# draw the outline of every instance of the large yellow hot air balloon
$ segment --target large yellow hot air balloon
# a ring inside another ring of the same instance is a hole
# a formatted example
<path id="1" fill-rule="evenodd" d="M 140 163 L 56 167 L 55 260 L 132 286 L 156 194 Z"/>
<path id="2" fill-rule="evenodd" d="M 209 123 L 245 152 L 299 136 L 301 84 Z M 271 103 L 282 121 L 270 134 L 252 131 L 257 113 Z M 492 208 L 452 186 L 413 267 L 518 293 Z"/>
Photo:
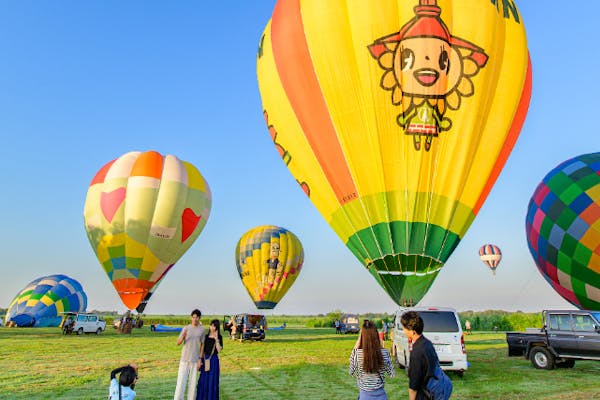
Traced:
<path id="1" fill-rule="evenodd" d="M 171 155 L 164 156 L 154 151 L 142 152 L 130 152 L 110 162 L 100 169 L 89 186 L 84 209 L 85 228 L 91 245 L 104 270 L 127 308 L 142 312 L 152 294 L 167 273 L 197 238 L 206 224 L 211 209 L 211 193 L 208 185 L 198 170 L 191 164 Z"/>
<path id="2" fill-rule="evenodd" d="M 241 280 L 251 298 L 258 309 L 273 309 L 287 292 L 298 276 L 303 265 L 304 255 L 302 244 L 294 234 L 284 228 L 268 225 L 254 227 L 239 238 L 235 253 L 236 263 Z"/>
<path id="3" fill-rule="evenodd" d="M 486 2 L 478 0 L 380 0 L 376 2 L 349 0 L 279 0 L 261 38 L 258 52 L 257 71 L 265 118 L 273 141 L 288 168 L 322 215 L 344 242 L 397 304 L 417 303 L 424 295 L 478 213 L 513 148 L 525 118 L 531 93 L 531 69 L 522 18 L 513 2 Z"/>

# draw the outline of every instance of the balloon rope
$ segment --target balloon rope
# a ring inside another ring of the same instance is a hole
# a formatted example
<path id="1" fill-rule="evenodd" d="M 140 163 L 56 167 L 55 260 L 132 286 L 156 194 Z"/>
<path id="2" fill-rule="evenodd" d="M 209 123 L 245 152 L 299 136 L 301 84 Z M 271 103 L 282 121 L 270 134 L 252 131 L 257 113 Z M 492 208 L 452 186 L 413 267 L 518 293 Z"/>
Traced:
<path id="1" fill-rule="evenodd" d="M 534 276 L 536 275 L 537 271 L 536 269 L 532 269 L 532 272 L 531 272 L 529 277 L 522 287 L 520 291 L 518 292 L 516 296 L 513 297 L 514 300 L 510 307 L 510 309 L 514 309 L 515 305 L 518 301 L 527 287 L 531 282 Z"/>

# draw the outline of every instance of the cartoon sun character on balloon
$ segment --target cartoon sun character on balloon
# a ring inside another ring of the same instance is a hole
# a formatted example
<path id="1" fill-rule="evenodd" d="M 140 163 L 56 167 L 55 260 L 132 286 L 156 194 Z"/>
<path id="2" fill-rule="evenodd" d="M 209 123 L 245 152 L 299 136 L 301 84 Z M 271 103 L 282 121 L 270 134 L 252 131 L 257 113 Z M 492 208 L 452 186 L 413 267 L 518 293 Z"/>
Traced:
<path id="1" fill-rule="evenodd" d="M 269 260 L 265 261 L 268 265 L 267 290 L 273 287 L 275 280 L 276 274 L 278 271 L 280 275 L 283 266 L 280 262 L 279 258 L 280 252 L 280 246 L 279 242 L 273 241 L 270 246 L 270 255 Z"/>
<path id="2" fill-rule="evenodd" d="M 392 103 L 403 108 L 397 119 L 398 125 L 404 129 L 405 134 L 413 136 L 414 149 L 420 150 L 424 136 L 424 150 L 429 151 L 434 137 L 438 137 L 440 132 L 451 130 L 452 120 L 445 115 L 447 108 L 458 110 L 461 105 L 461 98 L 473 96 L 475 89 L 472 79 L 486 63 L 488 58 L 483 49 L 467 41 L 451 35 L 447 27 L 440 17 L 441 9 L 435 0 L 422 0 L 414 9 L 416 15 L 397 32 L 380 38 L 368 47 L 371 54 L 385 71 L 380 82 L 380 87 L 392 92 Z"/>

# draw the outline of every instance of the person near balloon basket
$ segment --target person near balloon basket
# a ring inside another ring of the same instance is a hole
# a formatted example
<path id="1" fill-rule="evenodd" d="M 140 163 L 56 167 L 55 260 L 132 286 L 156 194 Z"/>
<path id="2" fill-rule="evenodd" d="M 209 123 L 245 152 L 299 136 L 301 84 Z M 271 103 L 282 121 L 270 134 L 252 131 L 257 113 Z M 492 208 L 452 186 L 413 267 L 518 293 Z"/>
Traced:
<path id="1" fill-rule="evenodd" d="M 176 387 L 174 396 L 174 400 L 183 400 L 186 387 L 187 385 L 187 400 L 194 400 L 196 392 L 196 384 L 200 362 L 200 354 L 203 354 L 203 349 L 205 333 L 205 329 L 200 322 L 201 314 L 200 310 L 196 309 L 191 312 L 191 323 L 183 328 L 177 340 L 177 345 L 183 345 L 179 367 Z"/>
<path id="2" fill-rule="evenodd" d="M 138 368 L 136 364 L 130 364 L 114 369 L 110 374 L 109 400 L 134 400 L 136 396 L 134 388 L 138 378 Z M 117 378 L 117 373 L 120 376 Z"/>
<path id="3" fill-rule="evenodd" d="M 223 346 L 223 339 L 220 330 L 220 323 L 218 319 L 213 319 L 210 324 L 208 334 L 205 336 L 203 344 L 203 352 L 201 355 L 199 363 L 200 377 L 198 381 L 196 400 L 219 400 L 219 389 L 220 371 L 219 354 L 222 350 Z"/>
<path id="4" fill-rule="evenodd" d="M 365 400 L 375 399 L 379 400 L 387 400 L 388 398 L 384 388 L 386 373 L 390 378 L 395 376 L 395 372 L 389 351 L 381 346 L 381 343 L 376 325 L 371 320 L 364 320 L 363 325 L 357 340 L 350 356 L 350 361 L 349 374 L 357 378 L 357 385 L 360 389 L 358 400 Z"/>

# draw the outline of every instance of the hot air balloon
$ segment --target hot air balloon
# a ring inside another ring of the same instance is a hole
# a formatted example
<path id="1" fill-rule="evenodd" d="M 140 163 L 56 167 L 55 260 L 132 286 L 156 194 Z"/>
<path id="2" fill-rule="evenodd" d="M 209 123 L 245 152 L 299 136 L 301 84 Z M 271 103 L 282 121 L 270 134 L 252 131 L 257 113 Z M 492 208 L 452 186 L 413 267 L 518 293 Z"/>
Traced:
<path id="1" fill-rule="evenodd" d="M 539 271 L 549 284 L 566 300 L 580 309 L 600 310 L 600 152 L 578 156 L 564 162 L 551 170 L 537 187 L 529 203 L 526 219 L 526 231 L 528 246 Z"/>
<path id="2" fill-rule="evenodd" d="M 167 273 L 194 242 L 206 224 L 211 209 L 211 194 L 208 184 L 198 170 L 190 163 L 171 155 L 164 156 L 154 151 L 142 152 L 130 152 L 108 163 L 100 169 L 90 184 L 84 208 L 84 222 L 89 241 L 101 265 L 127 308 L 142 312 L 152 294 Z"/>
<path id="3" fill-rule="evenodd" d="M 494 276 L 496 274 L 496 270 L 502 258 L 502 254 L 500 249 L 498 246 L 491 244 L 486 244 L 481 246 L 479 250 L 479 254 L 480 258 L 487 267 L 490 268 Z"/>
<path id="4" fill-rule="evenodd" d="M 245 288 L 258 309 L 273 309 L 287 292 L 298 276 L 303 265 L 304 255 L 302 244 L 294 234 L 284 228 L 268 225 L 262 225 L 254 228 L 245 233 L 239 240 L 235 252 L 236 263 L 239 275 Z"/>
<path id="5" fill-rule="evenodd" d="M 62 319 L 61 313 L 70 312 L 85 312 L 87 305 L 87 297 L 80 283 L 74 279 L 64 275 L 57 274 L 38 278 L 32 281 L 16 295 L 10 304 L 5 319 L 5 323 L 11 321 L 20 327 L 51 327 L 59 326 Z"/>
<path id="6" fill-rule="evenodd" d="M 516 141 L 527 112 L 531 91 L 531 70 L 523 22 L 514 2 L 482 2 L 478 0 L 379 0 L 375 8 L 370 1 L 343 1 L 279 0 L 260 40 L 257 59 L 257 74 L 265 118 L 271 138 L 292 175 L 336 233 L 397 304 L 416 303 L 423 297 L 478 213 L 503 167 Z"/>

